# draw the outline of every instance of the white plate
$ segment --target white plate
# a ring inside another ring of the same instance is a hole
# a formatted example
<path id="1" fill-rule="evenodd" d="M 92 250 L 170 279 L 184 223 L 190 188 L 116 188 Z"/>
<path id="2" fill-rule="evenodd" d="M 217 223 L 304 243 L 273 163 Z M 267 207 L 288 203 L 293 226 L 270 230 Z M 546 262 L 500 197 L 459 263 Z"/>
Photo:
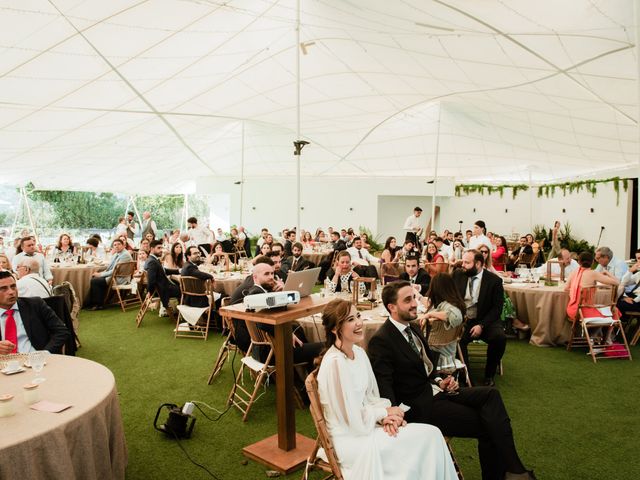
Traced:
<path id="1" fill-rule="evenodd" d="M 30 363 L 28 359 L 23 363 L 23 366 L 28 368 L 32 368 Z M 47 366 L 45 365 L 48 363 L 44 362 L 43 366 Z"/>
<path id="2" fill-rule="evenodd" d="M 0 372 L 6 375 L 11 375 L 22 372 L 26 371 L 26 369 L 21 367 L 15 370 L 7 370 L 6 368 L 2 370 L 0 370 Z"/>

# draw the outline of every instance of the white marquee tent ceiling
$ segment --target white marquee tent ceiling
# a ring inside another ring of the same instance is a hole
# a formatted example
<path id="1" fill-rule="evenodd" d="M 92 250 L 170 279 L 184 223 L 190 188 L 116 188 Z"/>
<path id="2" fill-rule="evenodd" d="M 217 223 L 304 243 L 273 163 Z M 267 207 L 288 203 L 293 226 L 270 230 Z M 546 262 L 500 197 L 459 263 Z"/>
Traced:
<path id="1" fill-rule="evenodd" d="M 637 167 L 639 150 L 634 0 L 301 0 L 301 136 L 311 143 L 302 154 L 302 175 L 433 176 L 437 151 L 440 175 L 456 177 L 456 181 L 528 181 L 547 181 Z M 245 175 L 296 174 L 292 143 L 296 138 L 296 0 L 0 0 L 0 181 L 21 184 L 30 180 L 39 188 L 153 192 L 181 192 L 193 188 L 194 177 L 211 175 L 240 176 L 243 128 Z"/>

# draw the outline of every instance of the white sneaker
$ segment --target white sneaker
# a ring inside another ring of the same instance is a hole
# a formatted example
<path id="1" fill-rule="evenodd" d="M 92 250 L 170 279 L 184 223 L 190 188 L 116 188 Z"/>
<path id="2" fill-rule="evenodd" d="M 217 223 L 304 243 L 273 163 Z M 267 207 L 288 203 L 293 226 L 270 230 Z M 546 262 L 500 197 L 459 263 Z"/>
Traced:
<path id="1" fill-rule="evenodd" d="M 159 309 L 159 317 L 168 317 L 168 315 L 167 311 L 165 307 L 161 305 Z"/>

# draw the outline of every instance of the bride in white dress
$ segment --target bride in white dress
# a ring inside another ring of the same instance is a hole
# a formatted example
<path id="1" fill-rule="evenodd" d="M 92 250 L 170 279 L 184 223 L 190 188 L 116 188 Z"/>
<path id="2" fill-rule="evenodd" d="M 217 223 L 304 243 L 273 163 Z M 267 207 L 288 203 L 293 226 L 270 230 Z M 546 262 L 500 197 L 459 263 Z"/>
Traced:
<path id="1" fill-rule="evenodd" d="M 408 424 L 403 420 L 404 412 L 400 407 L 392 407 L 389 400 L 380 398 L 377 383 L 365 351 L 354 343 L 364 340 L 362 324 L 359 314 L 349 301 L 337 299 L 328 304 L 323 313 L 323 323 L 327 336 L 328 349 L 322 358 L 318 374 L 318 388 L 325 418 L 340 464 L 345 480 L 457 480 L 457 474 L 441 432 L 436 427 L 425 424 Z"/>

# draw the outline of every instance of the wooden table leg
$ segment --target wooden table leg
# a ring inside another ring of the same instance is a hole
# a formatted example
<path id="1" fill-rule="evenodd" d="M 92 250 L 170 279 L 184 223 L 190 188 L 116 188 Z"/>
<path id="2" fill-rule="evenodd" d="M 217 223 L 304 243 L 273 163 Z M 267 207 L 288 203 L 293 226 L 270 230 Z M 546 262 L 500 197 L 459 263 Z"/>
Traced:
<path id="1" fill-rule="evenodd" d="M 287 451 L 296 449 L 295 410 L 293 390 L 294 386 L 293 381 L 293 351 L 292 330 L 291 323 L 286 323 L 275 326 L 275 346 L 276 368 L 276 394 L 277 410 L 278 432 L 278 445 L 280 449 Z"/>

